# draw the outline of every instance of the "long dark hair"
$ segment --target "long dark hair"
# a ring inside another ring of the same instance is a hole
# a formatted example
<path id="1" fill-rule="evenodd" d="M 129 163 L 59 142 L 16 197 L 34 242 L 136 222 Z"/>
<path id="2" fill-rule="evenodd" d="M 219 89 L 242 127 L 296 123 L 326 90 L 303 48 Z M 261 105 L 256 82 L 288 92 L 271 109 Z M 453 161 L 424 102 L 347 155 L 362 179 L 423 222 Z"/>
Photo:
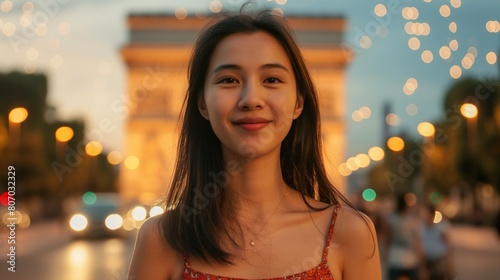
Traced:
<path id="1" fill-rule="evenodd" d="M 183 110 L 183 121 L 178 146 L 177 161 L 173 178 L 165 203 L 169 212 L 162 217 L 160 227 L 165 238 L 174 248 L 183 254 L 224 263 L 231 263 L 231 253 L 223 249 L 232 245 L 238 247 L 238 243 L 234 237 L 239 224 L 232 214 L 230 195 L 227 190 L 230 170 L 237 167 L 232 163 L 227 163 L 223 161 L 220 141 L 213 131 L 210 124 L 199 112 L 198 101 L 203 97 L 205 80 L 211 57 L 216 47 L 223 39 L 232 34 L 262 31 L 272 35 L 284 48 L 291 62 L 296 79 L 297 92 L 303 99 L 303 112 L 293 123 L 289 132 L 282 143 L 280 157 L 283 178 L 286 184 L 301 193 L 304 201 L 309 208 L 321 211 L 308 203 L 305 197 L 308 196 L 331 205 L 336 204 L 341 200 L 351 205 L 328 179 L 322 158 L 320 117 L 317 94 L 302 56 L 290 28 L 282 17 L 274 14 L 269 10 L 254 15 L 241 13 L 220 18 L 206 28 L 197 39 L 188 69 L 188 78 L 189 84 Z"/>

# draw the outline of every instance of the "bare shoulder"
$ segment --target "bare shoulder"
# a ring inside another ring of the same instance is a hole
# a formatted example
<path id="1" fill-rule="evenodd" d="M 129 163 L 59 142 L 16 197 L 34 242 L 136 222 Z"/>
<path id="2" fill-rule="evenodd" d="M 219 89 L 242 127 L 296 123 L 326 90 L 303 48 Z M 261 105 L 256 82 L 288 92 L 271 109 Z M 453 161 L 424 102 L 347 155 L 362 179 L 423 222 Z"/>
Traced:
<path id="1" fill-rule="evenodd" d="M 374 226 L 370 218 L 365 214 L 346 205 L 342 205 L 339 210 L 336 223 L 335 233 L 343 244 L 361 245 L 368 249 L 373 250 L 376 242 L 376 234 Z"/>
<path id="2" fill-rule="evenodd" d="M 178 279 L 182 272 L 183 260 L 182 255 L 171 247 L 161 234 L 160 227 L 160 216 L 156 216 L 147 220 L 141 227 L 138 233 L 129 272 L 129 279 L 137 280 L 148 279 L 154 280 L 157 279 Z"/>
<path id="3" fill-rule="evenodd" d="M 346 205 L 342 205 L 338 211 L 333 238 L 335 243 L 340 245 L 339 250 L 336 251 L 342 255 L 337 256 L 336 260 L 341 260 L 342 265 L 341 269 L 342 273 L 342 279 L 381 279 L 381 274 L 380 259 L 376 231 L 370 218 L 364 214 Z"/>

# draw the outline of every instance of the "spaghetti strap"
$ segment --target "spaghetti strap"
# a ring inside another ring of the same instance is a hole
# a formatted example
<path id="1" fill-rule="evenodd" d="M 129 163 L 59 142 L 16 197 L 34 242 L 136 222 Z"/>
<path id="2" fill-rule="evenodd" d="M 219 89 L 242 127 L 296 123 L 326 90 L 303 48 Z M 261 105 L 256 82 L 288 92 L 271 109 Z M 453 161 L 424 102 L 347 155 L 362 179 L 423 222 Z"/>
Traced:
<path id="1" fill-rule="evenodd" d="M 341 205 L 340 203 L 336 205 L 335 206 L 332 216 L 330 225 L 326 239 L 321 262 L 326 264 L 332 237 L 338 212 L 340 209 Z"/>

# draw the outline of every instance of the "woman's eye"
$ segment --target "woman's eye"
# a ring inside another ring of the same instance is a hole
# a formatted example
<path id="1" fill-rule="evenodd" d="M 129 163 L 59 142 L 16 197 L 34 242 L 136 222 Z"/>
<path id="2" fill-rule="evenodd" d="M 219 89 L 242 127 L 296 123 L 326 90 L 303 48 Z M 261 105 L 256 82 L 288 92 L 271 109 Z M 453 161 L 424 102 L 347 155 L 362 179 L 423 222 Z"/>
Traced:
<path id="1" fill-rule="evenodd" d="M 235 78 L 227 77 L 225 78 L 224 78 L 218 81 L 220 82 L 217 83 L 228 84 L 236 83 L 238 81 Z"/>
<path id="2" fill-rule="evenodd" d="M 265 80 L 267 83 L 277 83 L 281 82 L 278 78 L 274 77 L 270 77 Z"/>

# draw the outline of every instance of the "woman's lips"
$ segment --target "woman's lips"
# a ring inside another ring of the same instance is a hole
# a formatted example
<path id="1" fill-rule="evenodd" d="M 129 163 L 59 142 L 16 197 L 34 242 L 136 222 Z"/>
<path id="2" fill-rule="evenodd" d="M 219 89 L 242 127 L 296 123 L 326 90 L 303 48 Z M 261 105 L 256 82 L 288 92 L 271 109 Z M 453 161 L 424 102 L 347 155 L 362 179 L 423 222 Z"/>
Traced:
<path id="1" fill-rule="evenodd" d="M 257 123 L 237 123 L 238 126 L 246 130 L 253 131 L 262 129 L 264 127 L 270 123 L 268 122 L 259 122 Z"/>
<path id="2" fill-rule="evenodd" d="M 261 129 L 268 125 L 271 121 L 266 119 L 260 118 L 244 118 L 238 120 L 234 122 L 234 124 L 243 129 L 250 131 L 260 130 Z"/>

